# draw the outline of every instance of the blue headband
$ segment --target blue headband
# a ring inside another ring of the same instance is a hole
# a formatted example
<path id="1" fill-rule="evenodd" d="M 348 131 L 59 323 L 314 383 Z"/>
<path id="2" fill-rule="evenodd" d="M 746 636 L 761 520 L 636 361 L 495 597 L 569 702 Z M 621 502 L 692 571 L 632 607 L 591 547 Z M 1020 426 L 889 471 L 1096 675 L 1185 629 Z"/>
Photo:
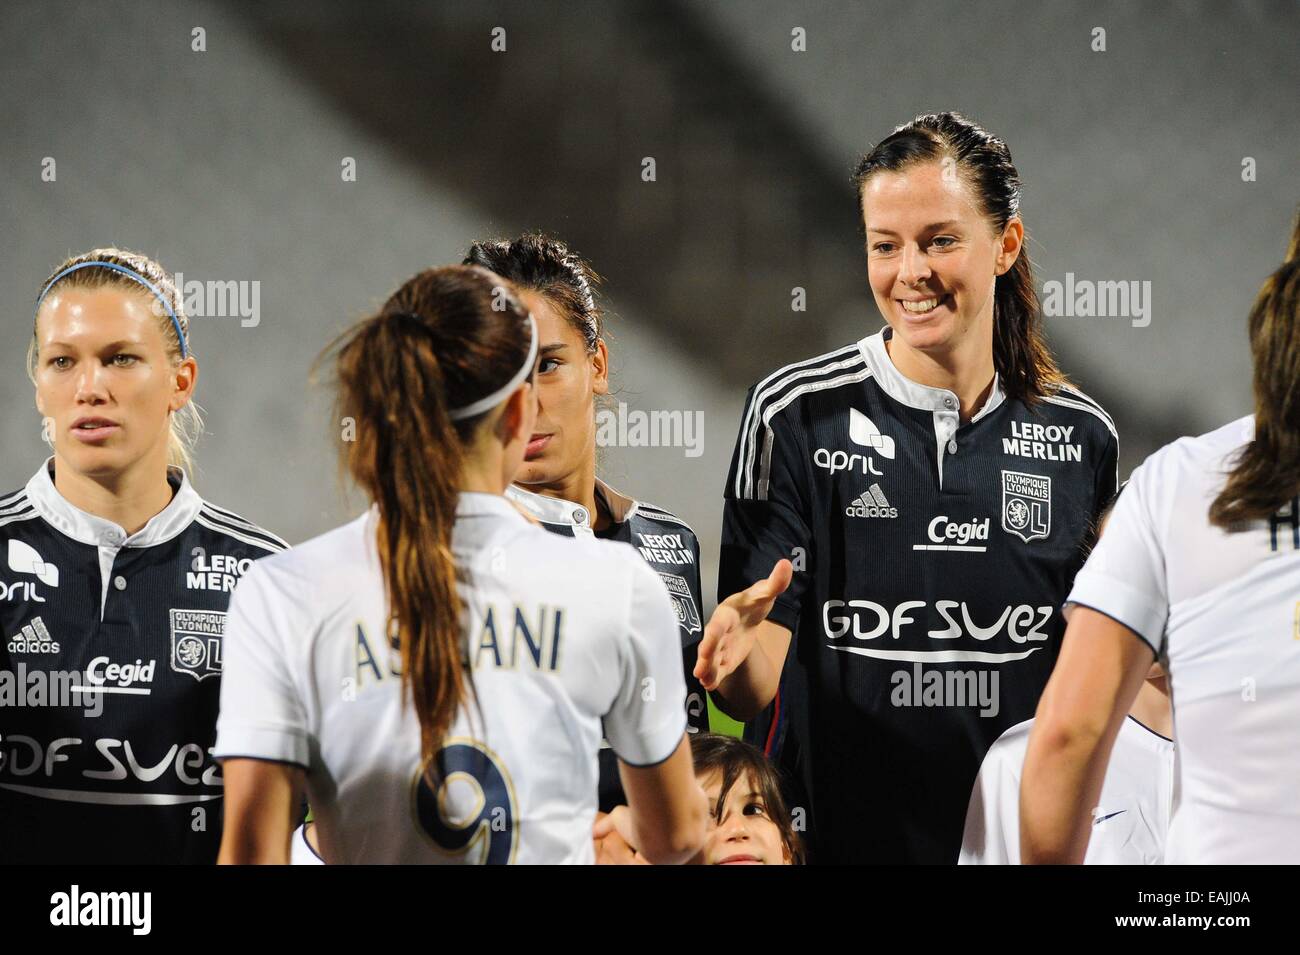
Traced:
<path id="1" fill-rule="evenodd" d="M 177 333 L 182 359 L 188 357 L 185 336 L 175 310 L 159 288 L 137 272 L 114 263 L 102 261 L 91 261 L 75 264 L 60 272 L 51 279 L 38 298 L 36 305 L 37 313 L 51 288 L 60 280 L 72 272 L 91 267 L 102 267 L 119 273 L 146 287 L 157 297 L 171 318 Z"/>

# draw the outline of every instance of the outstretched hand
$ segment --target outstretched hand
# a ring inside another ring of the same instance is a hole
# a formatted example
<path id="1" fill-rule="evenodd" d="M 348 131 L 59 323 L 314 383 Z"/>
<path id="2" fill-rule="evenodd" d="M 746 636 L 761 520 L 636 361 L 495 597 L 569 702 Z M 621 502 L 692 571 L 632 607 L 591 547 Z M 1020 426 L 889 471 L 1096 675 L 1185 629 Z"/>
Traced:
<path id="1" fill-rule="evenodd" d="M 752 651 L 757 637 L 758 626 L 766 620 L 776 599 L 788 588 L 793 576 L 793 566 L 787 558 L 778 561 L 769 577 L 755 583 L 745 590 L 734 594 L 718 605 L 705 628 L 697 653 L 697 662 L 693 672 L 706 691 L 712 691 L 744 662 Z"/>

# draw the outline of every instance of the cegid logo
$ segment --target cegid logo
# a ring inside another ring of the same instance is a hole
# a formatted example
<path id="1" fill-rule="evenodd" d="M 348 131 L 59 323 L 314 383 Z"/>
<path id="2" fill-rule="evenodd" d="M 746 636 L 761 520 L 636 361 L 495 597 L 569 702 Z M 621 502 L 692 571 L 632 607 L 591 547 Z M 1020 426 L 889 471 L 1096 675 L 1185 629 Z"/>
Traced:
<path id="1" fill-rule="evenodd" d="M 132 664 L 112 664 L 107 656 L 99 656 L 90 661 L 86 671 L 87 683 L 106 692 L 140 695 L 149 695 L 152 688 L 132 685 L 139 683 L 147 684 L 152 682 L 155 673 L 156 661 L 151 659 L 146 665 L 139 658 Z M 114 686 L 106 686 L 111 682 Z"/>
<path id="2" fill-rule="evenodd" d="M 972 544 L 971 541 L 985 541 L 989 539 L 990 520 L 986 518 L 982 520 L 975 519 L 962 523 L 952 523 L 947 515 L 939 515 L 929 523 L 927 536 L 932 543 L 913 545 L 913 550 L 934 551 L 985 552 L 987 547 L 981 544 Z"/>
<path id="3" fill-rule="evenodd" d="M 1016 644 L 1047 642 L 1049 635 L 1041 629 L 1052 618 L 1053 606 L 1020 605 L 1003 608 L 993 623 L 983 625 L 972 619 L 971 608 L 963 601 L 937 600 L 932 609 L 946 625 L 943 629 L 927 630 L 925 636 L 932 640 L 957 640 L 967 636 L 983 643 L 997 636 L 1006 635 Z M 824 632 L 831 641 L 838 641 L 851 634 L 858 641 L 872 641 L 889 632 L 892 640 L 897 641 L 905 632 L 912 636 L 918 625 L 914 612 L 927 610 L 930 605 L 925 601 L 903 601 L 891 608 L 866 600 L 829 600 L 824 603 L 822 616 Z M 895 650 L 827 644 L 832 649 L 883 659 L 917 662 L 948 662 L 957 661 L 998 662 L 1023 659 L 1042 647 L 1035 646 L 1021 651 L 1002 652 L 968 649 L 935 647 L 917 650 Z"/>

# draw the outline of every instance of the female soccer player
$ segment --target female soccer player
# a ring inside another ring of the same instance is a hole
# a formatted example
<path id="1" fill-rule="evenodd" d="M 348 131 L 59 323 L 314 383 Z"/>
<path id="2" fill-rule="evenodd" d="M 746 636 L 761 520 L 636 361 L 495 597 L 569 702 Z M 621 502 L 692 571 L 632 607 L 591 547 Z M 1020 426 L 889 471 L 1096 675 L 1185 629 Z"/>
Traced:
<path id="1" fill-rule="evenodd" d="M 28 697 L 0 702 L 0 861 L 8 863 L 213 863 L 220 843 L 222 780 L 209 751 L 215 740 L 224 623 L 231 590 L 253 561 L 286 546 L 281 539 L 200 497 L 186 476 L 192 441 L 202 427 L 193 399 L 199 368 L 190 348 L 187 320 L 173 281 L 157 261 L 119 249 L 98 249 L 63 262 L 45 281 L 38 297 L 27 367 L 52 453 L 23 489 L 0 498 L 0 537 L 6 558 L 1 615 L 0 680 Z"/>
<path id="2" fill-rule="evenodd" d="M 1173 804 L 1175 755 L 1167 676 L 1158 663 L 1153 663 L 1120 729 L 1107 767 L 1099 804 L 1092 809 L 1092 825 L 1085 864 L 1149 865 L 1162 863 Z M 1020 789 L 1026 749 L 1035 722 L 1032 718 L 1006 731 L 989 749 L 975 782 L 968 811 L 959 864 L 1020 864 Z"/>
<path id="3" fill-rule="evenodd" d="M 529 523 L 503 495 L 535 430 L 538 328 L 505 280 L 481 268 L 459 266 L 421 271 L 338 342 L 339 417 L 356 430 L 343 449 L 348 471 L 374 504 L 363 516 L 255 569 L 233 598 L 217 748 L 227 782 L 227 830 L 220 857 L 226 862 L 289 861 L 291 812 L 306 785 L 320 854 L 327 863 L 408 862 L 591 862 L 598 751 L 603 729 L 619 758 L 635 827 L 648 856 L 659 862 L 685 862 L 703 842 L 706 804 L 690 768 L 676 617 L 664 585 L 631 548 L 614 542 L 560 539 Z"/>
<path id="4" fill-rule="evenodd" d="M 1030 739 L 1021 788 L 1021 847 L 1025 862 L 1079 862 L 1087 849 L 1090 820 L 1119 728 L 1153 658 L 1158 658 L 1170 677 L 1178 747 L 1178 805 L 1167 837 L 1167 864 L 1300 863 L 1300 761 L 1296 755 L 1300 737 L 1300 644 L 1296 597 L 1300 584 L 1300 343 L 1300 219 L 1297 215 L 1285 261 L 1262 286 L 1249 316 L 1249 334 L 1254 367 L 1254 414 L 1199 437 L 1182 439 L 1156 452 L 1133 473 L 1101 541 L 1076 580 L 1068 600 L 1074 605 L 1057 667 L 1042 697 Z"/>
<path id="5" fill-rule="evenodd" d="M 630 542 L 664 582 L 672 597 L 680 630 L 683 671 L 687 684 L 686 710 L 689 733 L 708 732 L 707 703 L 693 671 L 702 630 L 699 546 L 692 528 L 665 509 L 624 496 L 596 476 L 596 399 L 609 392 L 609 355 L 593 290 L 598 278 L 588 263 L 556 238 L 529 233 L 512 241 L 475 242 L 463 262 L 484 267 L 514 283 L 538 324 L 541 345 L 537 384 L 539 409 L 535 433 L 530 437 L 523 465 L 506 495 L 553 532 L 572 537 L 593 537 Z M 612 751 L 601 749 L 600 809 L 606 812 L 624 800 Z"/>
<path id="6" fill-rule="evenodd" d="M 920 116 L 891 134 L 858 163 L 857 178 L 871 289 L 886 328 L 832 353 L 782 367 L 750 390 L 726 487 L 719 595 L 733 592 L 781 558 L 792 558 L 795 578 L 763 623 L 705 629 L 696 672 L 725 713 L 748 720 L 775 700 L 790 735 L 780 755 L 807 792 L 813 862 L 952 862 L 957 856 L 971 787 L 985 750 L 1005 729 L 1030 717 L 1055 660 L 1063 625 L 1059 609 L 1082 559 L 1080 544 L 1116 484 L 1117 439 L 1112 421 L 1096 403 L 1066 383 L 1046 345 L 1019 212 L 1020 180 L 1005 143 L 955 113 Z"/>
<path id="7" fill-rule="evenodd" d="M 779 774 L 759 749 L 741 740 L 721 734 L 700 733 L 690 737 L 696 775 L 709 801 L 711 824 L 704 848 L 691 862 L 712 865 L 787 865 L 803 863 L 802 843 L 781 792 Z M 625 807 L 618 807 L 597 826 L 597 858 L 609 864 L 637 864 L 643 861 L 626 841 L 629 836 Z"/>

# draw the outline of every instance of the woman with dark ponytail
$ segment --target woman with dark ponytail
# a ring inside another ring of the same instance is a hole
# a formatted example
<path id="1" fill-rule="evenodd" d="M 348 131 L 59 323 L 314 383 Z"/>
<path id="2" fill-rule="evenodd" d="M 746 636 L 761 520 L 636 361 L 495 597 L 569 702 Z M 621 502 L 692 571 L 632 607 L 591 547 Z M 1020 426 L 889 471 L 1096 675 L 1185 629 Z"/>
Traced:
<path id="1" fill-rule="evenodd" d="M 378 312 L 336 340 L 339 413 L 347 470 L 373 503 L 367 514 L 306 544 L 248 578 L 235 594 L 226 633 L 226 673 L 217 743 L 227 785 L 227 829 L 220 854 L 226 862 L 288 861 L 291 813 L 305 785 L 313 810 L 320 855 L 327 862 L 591 862 L 598 748 L 604 731 L 618 755 L 636 826 L 659 862 L 685 862 L 704 840 L 705 801 L 690 769 L 675 615 L 665 587 L 629 547 L 597 541 L 564 541 L 533 526 L 501 495 L 521 463 L 536 415 L 537 325 L 507 281 L 479 267 L 447 267 L 423 271 L 404 284 Z"/>
<path id="2" fill-rule="evenodd" d="M 565 536 L 620 540 L 635 545 L 649 566 L 664 580 L 672 595 L 680 629 L 683 669 L 687 684 L 686 713 L 690 733 L 709 731 L 706 699 L 693 672 L 703 627 L 698 541 L 691 527 L 666 508 L 624 495 L 597 476 L 596 406 L 609 391 L 609 356 L 601 313 L 593 293 L 599 278 L 590 265 L 558 238 L 532 232 L 511 240 L 483 241 L 473 243 L 463 262 L 484 267 L 512 281 L 538 323 L 541 341 L 538 381 L 539 413 L 520 471 L 506 496 L 540 521 L 547 530 Z M 601 750 L 600 809 L 605 813 L 624 802 L 613 752 Z"/>
<path id="3" fill-rule="evenodd" d="M 1254 413 L 1200 437 L 1181 439 L 1151 455 L 1132 475 L 1101 538 L 1068 597 L 1073 606 L 1060 660 L 1040 703 L 1025 762 L 1021 788 L 1021 845 L 1025 862 L 1079 862 L 1088 848 L 1090 820 L 1121 724 L 1154 658 L 1168 675 L 1178 736 L 1178 804 L 1166 839 L 1166 864 L 1300 863 L 1300 757 L 1300 624 L 1296 615 L 1300 582 L 1300 222 L 1297 214 L 1284 263 L 1262 284 L 1247 323 L 1254 368 Z"/>
<path id="4" fill-rule="evenodd" d="M 919 116 L 884 139 L 858 163 L 855 179 L 865 238 L 868 281 L 885 328 L 825 355 L 784 366 L 750 389 L 726 489 L 718 597 L 735 593 L 784 558 L 793 559 L 793 580 L 768 614 L 751 613 L 737 597 L 734 626 L 705 629 L 696 672 L 723 711 L 751 722 L 748 731 L 807 791 L 793 800 L 804 807 L 812 862 L 956 863 L 972 784 L 987 748 L 1005 729 L 1030 717 L 1054 664 L 1064 624 L 1059 609 L 1083 558 L 1083 544 L 1101 507 L 1116 490 L 1117 437 L 1112 421 L 1096 402 L 1068 384 L 1046 345 L 1020 217 L 1021 181 L 1005 142 L 955 112 Z"/>

